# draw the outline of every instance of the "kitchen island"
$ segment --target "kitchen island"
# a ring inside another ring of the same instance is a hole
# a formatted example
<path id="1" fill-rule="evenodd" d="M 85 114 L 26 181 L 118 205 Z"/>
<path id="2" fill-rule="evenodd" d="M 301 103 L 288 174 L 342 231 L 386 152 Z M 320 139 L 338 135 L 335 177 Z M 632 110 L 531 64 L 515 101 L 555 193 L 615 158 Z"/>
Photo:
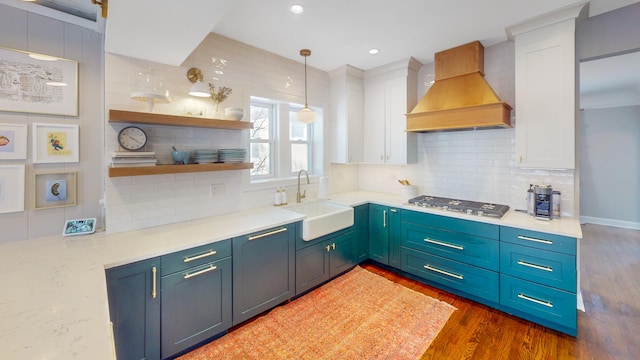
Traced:
<path id="1" fill-rule="evenodd" d="M 123 233 L 108 234 L 104 232 L 78 237 L 52 236 L 0 244 L 0 347 L 3 359 L 113 359 L 105 276 L 106 269 L 273 227 L 301 220 L 302 216 L 285 208 L 267 207 L 259 209 Z M 370 202 L 405 209 L 510 227 L 515 227 L 581 239 L 580 223 L 575 219 L 565 219 L 542 222 L 524 214 L 511 211 L 501 219 L 488 218 L 417 207 L 407 204 L 400 196 L 360 191 L 331 195 L 331 201 L 353 206 Z"/>

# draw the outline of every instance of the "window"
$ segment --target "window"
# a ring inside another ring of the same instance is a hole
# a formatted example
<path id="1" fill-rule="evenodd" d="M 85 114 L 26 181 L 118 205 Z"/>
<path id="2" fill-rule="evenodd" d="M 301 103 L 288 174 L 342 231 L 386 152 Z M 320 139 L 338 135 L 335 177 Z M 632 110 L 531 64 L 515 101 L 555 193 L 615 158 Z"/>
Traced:
<path id="1" fill-rule="evenodd" d="M 251 97 L 250 118 L 254 125 L 250 137 L 250 153 L 251 161 L 254 165 L 251 174 L 252 181 L 259 181 L 289 178 L 296 175 L 299 170 L 304 169 L 312 173 L 314 168 L 313 159 L 313 130 L 314 124 L 305 124 L 297 120 L 297 113 L 303 106 L 279 102 L 266 99 Z"/>

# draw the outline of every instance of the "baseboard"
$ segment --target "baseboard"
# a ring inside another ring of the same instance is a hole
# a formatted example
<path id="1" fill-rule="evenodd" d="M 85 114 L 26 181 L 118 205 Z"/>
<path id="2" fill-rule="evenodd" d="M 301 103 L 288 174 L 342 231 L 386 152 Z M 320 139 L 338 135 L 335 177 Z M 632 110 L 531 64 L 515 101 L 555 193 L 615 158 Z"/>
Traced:
<path id="1" fill-rule="evenodd" d="M 585 216 L 580 216 L 580 223 L 582 224 L 587 223 L 601 225 L 617 227 L 631 229 L 640 230 L 640 222 L 634 222 L 611 219 L 593 217 Z"/>

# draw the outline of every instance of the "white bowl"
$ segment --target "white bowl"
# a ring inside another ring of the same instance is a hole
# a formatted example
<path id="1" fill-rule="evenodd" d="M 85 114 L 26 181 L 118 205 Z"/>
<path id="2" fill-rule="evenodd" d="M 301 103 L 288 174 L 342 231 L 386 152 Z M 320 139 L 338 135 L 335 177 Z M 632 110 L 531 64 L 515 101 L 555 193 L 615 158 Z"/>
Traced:
<path id="1" fill-rule="evenodd" d="M 236 108 L 228 107 L 226 108 L 225 109 L 225 118 L 231 120 L 242 120 L 244 116 L 244 110 L 241 108 Z"/>

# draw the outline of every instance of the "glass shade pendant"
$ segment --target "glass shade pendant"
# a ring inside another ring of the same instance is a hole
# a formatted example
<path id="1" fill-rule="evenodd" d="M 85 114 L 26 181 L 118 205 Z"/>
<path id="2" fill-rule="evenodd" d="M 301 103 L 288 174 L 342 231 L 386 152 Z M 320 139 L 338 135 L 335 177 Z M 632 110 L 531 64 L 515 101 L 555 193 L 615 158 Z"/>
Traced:
<path id="1" fill-rule="evenodd" d="M 311 51 L 308 49 L 302 49 L 299 54 L 305 58 L 305 99 L 305 106 L 297 114 L 298 120 L 306 124 L 312 123 L 315 119 L 317 115 L 308 105 L 307 96 L 307 67 L 306 58 L 311 55 Z"/>

